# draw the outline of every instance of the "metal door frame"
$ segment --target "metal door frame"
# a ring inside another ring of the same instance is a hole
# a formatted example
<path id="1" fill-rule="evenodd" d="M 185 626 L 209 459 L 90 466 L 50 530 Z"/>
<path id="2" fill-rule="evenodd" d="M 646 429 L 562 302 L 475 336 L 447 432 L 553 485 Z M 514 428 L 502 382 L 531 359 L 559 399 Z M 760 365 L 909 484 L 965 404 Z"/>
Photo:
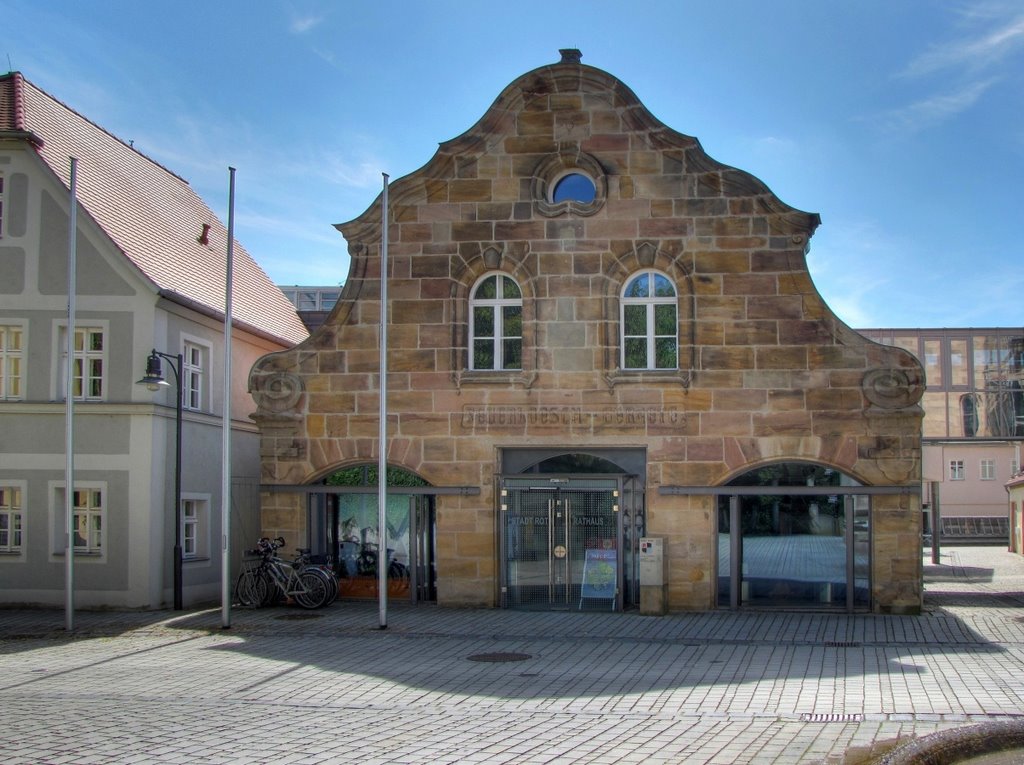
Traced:
<path id="1" fill-rule="evenodd" d="M 436 602 L 436 508 L 434 495 L 411 495 L 410 499 L 410 544 L 409 548 L 410 568 L 410 599 L 412 603 L 427 602 Z"/>
<path id="2" fill-rule="evenodd" d="M 620 544 L 622 548 L 630 547 L 623 555 L 623 607 L 639 607 L 640 599 L 639 559 L 641 538 L 646 535 L 646 496 L 644 484 L 638 475 L 623 475 L 620 499 L 623 534 Z M 629 567 L 625 565 L 628 556 Z M 632 525 L 627 529 L 627 522 Z"/>
<path id="3" fill-rule="evenodd" d="M 729 593 L 730 601 L 729 608 L 734 610 L 742 608 L 742 567 L 743 545 L 741 496 L 747 496 L 751 494 L 785 496 L 816 494 L 825 495 L 840 494 L 843 498 L 846 590 L 844 613 L 852 614 L 859 611 L 868 611 L 871 607 L 870 573 L 871 569 L 869 552 L 868 602 L 858 607 L 856 603 L 856 556 L 854 528 L 856 496 L 868 496 L 868 515 L 871 516 L 871 494 L 880 492 L 865 491 L 866 487 L 830 487 L 815 487 L 816 492 L 804 487 L 743 487 L 743 491 L 733 492 L 737 487 L 729 487 L 730 491 L 721 491 L 719 495 L 713 495 L 716 509 L 715 514 L 717 520 L 719 496 L 727 496 L 729 504 L 729 537 L 730 552 Z M 772 608 L 767 604 L 759 604 L 753 608 Z M 717 552 L 714 570 L 718 571 Z M 716 520 L 716 538 L 719 533 Z M 783 609 L 793 606 L 779 606 Z M 717 584 L 717 572 L 715 578 Z"/>
<path id="4" fill-rule="evenodd" d="M 505 515 L 509 507 L 508 497 L 510 491 L 532 491 L 553 493 L 555 499 L 561 494 L 588 492 L 610 492 L 614 498 L 613 509 L 616 521 L 615 534 L 616 566 L 616 591 L 613 611 L 623 611 L 625 583 L 625 544 L 622 505 L 624 494 L 624 484 L 630 480 L 636 480 L 637 476 L 626 474 L 519 474 L 498 475 L 497 480 L 496 536 L 498 540 L 499 572 L 499 600 L 501 608 L 509 608 L 508 554 Z M 572 599 L 568 597 L 572 585 L 571 566 L 572 560 L 570 534 L 572 527 L 571 504 L 567 507 L 565 527 L 566 606 L 571 608 Z M 555 524 L 548 523 L 549 604 L 554 602 L 553 589 L 556 585 L 553 574 Z M 585 482 L 590 481 L 615 481 L 615 488 L 583 485 L 574 487 L 572 482 Z M 520 486 L 510 487 L 506 484 L 513 480 Z M 549 502 L 549 519 L 555 507 Z M 639 489 L 630 486 L 634 498 Z"/>

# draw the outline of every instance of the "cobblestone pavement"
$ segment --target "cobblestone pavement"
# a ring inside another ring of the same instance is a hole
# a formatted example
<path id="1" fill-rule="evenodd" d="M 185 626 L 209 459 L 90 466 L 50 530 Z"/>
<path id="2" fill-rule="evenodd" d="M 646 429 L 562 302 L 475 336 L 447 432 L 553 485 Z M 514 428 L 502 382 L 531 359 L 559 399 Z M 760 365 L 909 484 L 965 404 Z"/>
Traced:
<path id="1" fill-rule="evenodd" d="M 77 612 L 69 635 L 63 610 L 0 610 L 0 762 L 10 765 L 53 763 L 288 763 L 298 765 L 344 763 L 861 763 L 900 740 L 977 722 L 1024 718 L 1024 559 L 997 547 L 945 548 L 937 566 L 925 550 L 926 614 L 914 617 L 740 611 L 648 617 L 627 613 L 533 613 L 389 605 L 387 630 L 380 630 L 378 604 L 341 602 L 314 613 L 288 607 L 231 611 L 231 629 L 223 629 L 221 609 L 184 612 Z"/>

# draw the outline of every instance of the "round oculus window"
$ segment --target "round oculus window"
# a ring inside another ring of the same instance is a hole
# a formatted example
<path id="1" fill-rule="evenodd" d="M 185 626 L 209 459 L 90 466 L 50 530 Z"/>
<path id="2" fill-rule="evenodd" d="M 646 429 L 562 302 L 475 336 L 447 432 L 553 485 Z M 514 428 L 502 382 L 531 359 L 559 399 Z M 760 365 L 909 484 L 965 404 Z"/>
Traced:
<path id="1" fill-rule="evenodd" d="M 596 197 L 597 191 L 595 183 L 586 175 L 576 172 L 564 175 L 556 182 L 552 191 L 552 203 L 571 201 L 587 204 L 592 203 Z"/>

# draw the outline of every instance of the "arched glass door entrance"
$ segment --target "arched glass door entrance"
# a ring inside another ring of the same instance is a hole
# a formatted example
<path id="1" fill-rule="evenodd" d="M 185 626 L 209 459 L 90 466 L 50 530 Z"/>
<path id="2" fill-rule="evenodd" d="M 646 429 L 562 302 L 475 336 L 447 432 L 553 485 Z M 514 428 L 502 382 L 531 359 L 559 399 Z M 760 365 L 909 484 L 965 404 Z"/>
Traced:
<path id="1" fill-rule="evenodd" d="M 636 475 L 625 473 L 619 464 L 599 454 L 533 452 L 529 457 L 519 454 L 505 462 L 520 468 L 520 473 L 499 477 L 499 528 L 501 605 L 508 608 L 539 610 L 618 610 L 638 603 L 638 541 L 643 532 L 643 486 Z"/>
<path id="2" fill-rule="evenodd" d="M 742 606 L 858 610 L 870 607 L 870 493 L 857 493 L 857 481 L 828 467 L 805 463 L 780 463 L 751 470 L 721 488 L 718 498 L 718 605 L 736 608 Z"/>
<path id="3" fill-rule="evenodd" d="M 347 598 L 374 599 L 378 598 L 378 566 L 386 564 L 388 597 L 423 602 L 436 600 L 435 540 L 436 536 L 435 493 L 439 492 L 413 473 L 397 467 L 387 469 L 386 557 L 381 555 L 376 465 L 363 465 L 338 470 L 323 481 L 332 492 L 309 494 L 309 511 L 310 547 L 318 551 L 323 550 L 332 563 L 339 582 L 339 596 Z"/>

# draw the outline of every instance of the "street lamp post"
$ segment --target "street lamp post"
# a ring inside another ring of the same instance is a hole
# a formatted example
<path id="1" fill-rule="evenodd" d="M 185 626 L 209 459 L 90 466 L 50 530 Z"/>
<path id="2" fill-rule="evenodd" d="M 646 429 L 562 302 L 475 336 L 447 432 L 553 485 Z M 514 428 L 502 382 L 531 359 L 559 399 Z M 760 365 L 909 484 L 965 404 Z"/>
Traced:
<path id="1" fill-rule="evenodd" d="M 176 440 L 174 518 L 175 526 L 175 541 L 173 551 L 173 593 L 175 610 L 183 610 L 182 541 L 181 476 L 182 456 L 182 406 L 183 392 L 181 382 L 181 374 L 183 362 L 183 354 L 172 355 L 160 352 L 153 349 L 147 360 L 145 377 L 136 382 L 154 392 L 170 385 L 163 376 L 160 358 L 166 359 L 172 363 L 176 386 Z"/>

